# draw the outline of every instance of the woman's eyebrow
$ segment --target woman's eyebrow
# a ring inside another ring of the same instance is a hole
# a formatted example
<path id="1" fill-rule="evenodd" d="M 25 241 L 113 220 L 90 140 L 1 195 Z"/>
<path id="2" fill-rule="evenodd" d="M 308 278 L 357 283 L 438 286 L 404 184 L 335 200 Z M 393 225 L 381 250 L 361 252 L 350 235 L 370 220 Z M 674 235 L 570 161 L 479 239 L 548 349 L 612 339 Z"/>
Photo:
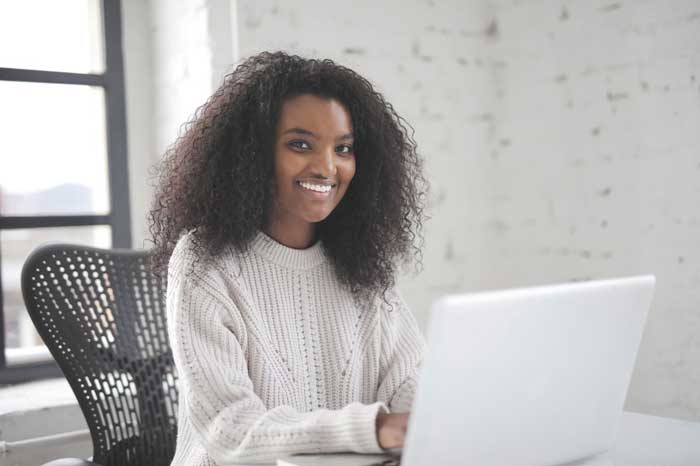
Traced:
<path id="1" fill-rule="evenodd" d="M 311 136 L 311 137 L 318 138 L 314 133 L 308 130 L 301 128 L 295 127 L 285 130 L 282 134 L 284 135 L 289 133 L 293 133 Z M 348 133 L 335 138 L 338 140 L 346 140 L 353 139 L 353 133 Z"/>

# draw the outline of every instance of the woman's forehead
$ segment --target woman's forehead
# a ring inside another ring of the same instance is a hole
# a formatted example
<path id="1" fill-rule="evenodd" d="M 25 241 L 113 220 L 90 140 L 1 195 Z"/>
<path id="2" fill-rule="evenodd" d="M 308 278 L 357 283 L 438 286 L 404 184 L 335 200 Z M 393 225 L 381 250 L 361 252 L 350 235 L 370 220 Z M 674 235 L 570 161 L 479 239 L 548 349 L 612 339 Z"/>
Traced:
<path id="1" fill-rule="evenodd" d="M 281 134 L 292 128 L 300 128 L 318 135 L 330 135 L 334 137 L 339 134 L 352 133 L 352 121 L 350 113 L 343 104 L 336 99 L 321 97 L 311 94 L 304 94 L 286 100 L 282 106 L 277 127 L 278 134 Z"/>

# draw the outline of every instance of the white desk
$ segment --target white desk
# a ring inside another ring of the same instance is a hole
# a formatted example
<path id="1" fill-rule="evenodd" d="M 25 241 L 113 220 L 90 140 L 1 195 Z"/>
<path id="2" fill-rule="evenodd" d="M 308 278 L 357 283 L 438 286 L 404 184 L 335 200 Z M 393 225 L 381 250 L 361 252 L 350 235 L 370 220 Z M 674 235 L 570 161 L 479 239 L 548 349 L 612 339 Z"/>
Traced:
<path id="1" fill-rule="evenodd" d="M 560 466 L 700 466 L 700 423 L 646 415 L 628 412 L 622 415 L 617 441 L 612 451 L 597 457 L 570 463 Z M 361 466 L 375 462 L 377 457 L 365 457 L 366 461 L 362 461 L 364 455 L 354 455 L 340 454 L 322 456 L 296 457 L 290 460 L 293 464 L 327 466 Z"/>
<path id="2" fill-rule="evenodd" d="M 700 466 L 700 423 L 625 412 L 622 418 L 617 441 L 613 450 L 608 455 L 613 466 Z"/>

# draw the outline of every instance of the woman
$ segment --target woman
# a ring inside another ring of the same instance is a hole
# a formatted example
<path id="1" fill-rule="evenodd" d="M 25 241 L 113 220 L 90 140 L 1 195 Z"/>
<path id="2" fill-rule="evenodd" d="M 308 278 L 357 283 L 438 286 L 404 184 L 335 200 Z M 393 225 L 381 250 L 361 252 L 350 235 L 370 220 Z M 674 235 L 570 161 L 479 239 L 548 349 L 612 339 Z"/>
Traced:
<path id="1" fill-rule="evenodd" d="M 340 451 L 375 452 L 402 445 L 424 343 L 414 319 L 393 286 L 396 263 L 420 255 L 415 243 L 423 222 L 424 183 L 414 143 L 398 115 L 365 78 L 329 60 L 309 60 L 279 52 L 265 52 L 244 61 L 200 109 L 164 159 L 151 218 L 156 270 L 168 269 L 168 331 L 179 376 L 178 440 L 173 465 L 205 465 L 272 460 L 285 454 Z"/>

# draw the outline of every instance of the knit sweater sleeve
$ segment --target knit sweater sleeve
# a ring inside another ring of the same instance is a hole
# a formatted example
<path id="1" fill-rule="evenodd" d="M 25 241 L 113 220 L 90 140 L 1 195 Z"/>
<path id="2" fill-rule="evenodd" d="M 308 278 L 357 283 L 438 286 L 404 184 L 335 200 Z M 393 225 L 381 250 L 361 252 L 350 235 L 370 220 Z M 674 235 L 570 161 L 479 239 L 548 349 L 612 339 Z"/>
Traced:
<path id="1" fill-rule="evenodd" d="M 191 261 L 184 248 L 176 248 L 170 261 L 167 296 L 168 332 L 179 377 L 180 415 L 188 417 L 195 430 L 195 435 L 209 455 L 219 464 L 269 462 L 280 456 L 301 453 L 348 451 L 364 453 L 380 452 L 375 430 L 375 420 L 378 409 L 387 408 L 380 402 L 370 404 L 352 403 L 339 410 L 320 409 L 312 412 L 301 412 L 290 406 L 279 406 L 268 409 L 254 391 L 249 375 L 244 350 L 248 336 L 235 300 L 231 296 L 231 284 L 217 282 L 217 273 L 206 274 L 196 271 L 189 275 Z"/>
<path id="2" fill-rule="evenodd" d="M 424 337 L 421 333 L 416 320 L 398 290 L 394 289 L 388 292 L 388 306 L 385 302 L 380 303 L 381 333 L 382 348 L 380 359 L 380 383 L 378 391 L 378 399 L 385 401 L 392 412 L 410 412 L 418 382 L 419 371 L 426 345 Z"/>

